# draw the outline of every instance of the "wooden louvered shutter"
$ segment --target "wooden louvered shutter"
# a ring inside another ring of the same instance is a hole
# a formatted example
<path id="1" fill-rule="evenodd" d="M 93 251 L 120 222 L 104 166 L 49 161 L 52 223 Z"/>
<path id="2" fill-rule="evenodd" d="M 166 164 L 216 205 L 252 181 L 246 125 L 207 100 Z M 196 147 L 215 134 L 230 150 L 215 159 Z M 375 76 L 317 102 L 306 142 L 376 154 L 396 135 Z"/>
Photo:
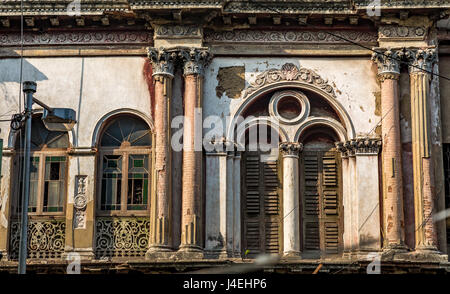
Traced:
<path id="1" fill-rule="evenodd" d="M 253 257 L 260 253 L 279 253 L 280 249 L 280 207 L 278 161 L 261 162 L 261 152 L 245 152 L 242 171 L 244 175 L 243 192 L 244 223 L 243 238 L 244 242 L 243 251 L 249 250 L 249 257 Z"/>
<path id="2" fill-rule="evenodd" d="M 320 252 L 323 254 L 338 254 L 340 249 L 342 230 L 340 224 L 340 175 L 339 158 L 336 152 L 332 151 L 323 152 L 321 151 L 304 151 L 302 157 L 301 165 L 303 169 L 301 174 L 303 206 L 303 250 L 306 252 Z"/>
<path id="3" fill-rule="evenodd" d="M 322 212 L 324 248 L 326 254 L 339 254 L 340 241 L 339 210 L 339 187 L 339 176 L 338 172 L 339 170 L 337 152 L 325 152 L 322 157 L 322 194 Z"/>
<path id="4" fill-rule="evenodd" d="M 261 162 L 264 170 L 263 182 L 264 194 L 264 208 L 265 216 L 264 214 L 265 222 L 264 232 L 265 238 L 265 253 L 279 253 L 280 249 L 279 242 L 280 233 L 279 235 L 280 228 L 279 218 L 280 212 L 279 189 L 278 166 L 277 161 Z"/>
<path id="5" fill-rule="evenodd" d="M 244 167 L 243 171 L 245 175 L 244 191 L 243 195 L 245 195 L 244 200 L 244 250 L 249 250 L 249 256 L 253 256 L 261 252 L 260 223 L 259 219 L 260 217 L 260 181 L 261 175 L 259 163 L 259 155 L 255 152 L 248 152 L 244 158 Z"/>
<path id="6" fill-rule="evenodd" d="M 319 216 L 320 209 L 319 206 L 320 199 L 319 194 L 319 167 L 318 152 L 310 152 L 304 151 L 301 164 L 303 168 L 302 178 L 303 198 L 303 229 L 304 251 L 320 251 L 320 239 Z"/>

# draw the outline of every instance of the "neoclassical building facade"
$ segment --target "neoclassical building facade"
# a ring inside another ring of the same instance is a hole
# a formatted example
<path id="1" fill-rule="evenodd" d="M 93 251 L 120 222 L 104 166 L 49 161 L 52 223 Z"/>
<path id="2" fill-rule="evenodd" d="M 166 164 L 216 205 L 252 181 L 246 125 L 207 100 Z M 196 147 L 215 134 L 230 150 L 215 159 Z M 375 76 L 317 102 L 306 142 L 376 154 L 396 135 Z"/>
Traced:
<path id="1" fill-rule="evenodd" d="M 252 262 L 265 253 L 280 257 L 265 270 L 310 272 L 321 262 L 325 271 L 364 272 L 367 264 L 378 258 L 386 271 L 400 272 L 449 269 L 450 224 L 445 211 L 450 208 L 450 43 L 449 1 L 383 1 L 377 7 L 370 1 L 172 1 L 43 1 L 25 2 L 22 13 L 20 1 L 4 1 L 0 6 L 0 137 L 3 141 L 0 192 L 0 271 L 16 271 L 19 249 L 22 205 L 24 129 L 10 121 L 13 114 L 23 112 L 21 81 L 37 82 L 35 97 L 53 107 L 66 107 L 76 110 L 77 123 L 71 132 L 48 131 L 42 119 L 43 110 L 35 104 L 32 120 L 28 247 L 28 264 L 31 271 L 64 272 L 69 262 L 80 259 L 82 272 L 103 270 L 156 272 L 184 271 Z"/>

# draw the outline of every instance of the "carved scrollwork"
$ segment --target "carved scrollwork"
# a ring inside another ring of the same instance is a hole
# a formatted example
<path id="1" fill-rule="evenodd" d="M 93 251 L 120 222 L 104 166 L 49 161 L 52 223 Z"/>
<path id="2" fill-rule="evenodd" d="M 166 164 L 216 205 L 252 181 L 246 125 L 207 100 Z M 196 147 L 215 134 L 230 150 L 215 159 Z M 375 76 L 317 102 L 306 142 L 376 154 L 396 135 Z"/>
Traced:
<path id="1" fill-rule="evenodd" d="M 100 217 L 96 219 L 96 225 L 95 250 L 97 258 L 108 257 L 143 257 L 148 249 L 149 241 L 149 229 L 150 223 L 148 218 L 142 217 Z"/>
<path id="2" fill-rule="evenodd" d="M 298 156 L 301 151 L 302 153 L 303 148 L 303 144 L 302 143 L 294 142 L 282 142 L 284 143 L 280 143 L 279 148 L 283 156 Z"/>
<path id="3" fill-rule="evenodd" d="M 427 49 L 406 49 L 405 56 L 409 63 L 410 63 L 409 70 L 410 73 L 427 73 L 432 72 L 434 63 L 437 61 L 437 54 L 435 48 L 429 48 Z"/>
<path id="4" fill-rule="evenodd" d="M 376 62 L 378 67 L 378 71 L 380 78 L 390 78 L 389 73 L 393 77 L 400 74 L 400 68 L 401 62 L 404 57 L 404 50 L 392 50 L 388 49 L 383 52 L 379 51 L 373 53 L 372 57 L 372 61 Z"/>
<path id="5" fill-rule="evenodd" d="M 77 193 L 74 198 L 74 211 L 75 209 L 74 227 L 75 229 L 80 228 L 85 228 L 86 220 L 86 214 L 87 198 L 86 196 L 87 176 L 83 175 L 77 175 L 75 181 L 76 185 L 77 185 L 76 189 Z"/>
<path id="6" fill-rule="evenodd" d="M 184 49 L 180 49 L 179 56 L 183 62 L 184 66 L 183 67 L 183 71 L 184 75 L 189 75 L 193 74 L 202 75 L 204 74 L 204 69 L 210 62 L 212 58 L 209 49 L 189 48 Z"/>
<path id="7" fill-rule="evenodd" d="M 32 258 L 39 259 L 43 258 L 47 259 L 52 258 L 60 258 L 64 252 L 65 244 L 65 231 L 66 225 L 64 220 L 30 220 L 28 224 L 28 258 Z M 11 259 L 16 259 L 18 258 L 20 243 L 20 231 L 21 226 L 18 221 L 13 221 L 11 225 L 10 248 L 9 253 Z"/>
<path id="8" fill-rule="evenodd" d="M 324 33 L 319 31 L 301 30 L 303 31 L 277 31 L 255 30 L 236 30 L 234 31 L 215 32 L 211 31 L 205 32 L 205 42 L 210 43 L 299 43 L 330 43 L 334 44 L 345 43 L 344 39 L 348 39 L 355 42 L 364 43 L 377 43 L 377 36 L 376 32 L 344 31 L 333 31 L 333 35 Z"/>
<path id="9" fill-rule="evenodd" d="M 354 139 L 344 142 L 338 142 L 335 144 L 336 148 L 341 154 L 344 159 L 349 156 L 362 155 L 377 155 L 381 149 L 382 143 L 381 139 L 377 138 L 362 137 Z"/>
<path id="10" fill-rule="evenodd" d="M 291 63 L 287 63 L 283 65 L 281 69 L 270 69 L 262 73 L 257 76 L 254 82 L 250 83 L 250 87 L 245 91 L 244 96 L 246 96 L 267 85 L 278 82 L 283 81 L 299 81 L 308 84 L 310 84 L 321 89 L 336 99 L 336 95 L 332 86 L 328 82 L 315 72 L 312 70 L 304 68 L 299 68 Z"/>
<path id="11" fill-rule="evenodd" d="M 153 35 L 151 32 L 131 31 L 97 31 L 93 32 L 85 31 L 72 31 L 68 32 L 60 31 L 56 31 L 52 32 L 41 33 L 35 32 L 24 32 L 24 45 L 31 46 L 54 45 L 103 45 L 126 44 L 148 44 L 153 42 Z M 21 40 L 20 33 L 12 32 L 0 33 L 0 44 L 6 46 L 17 46 L 21 44 Z"/>
<path id="12" fill-rule="evenodd" d="M 173 50 L 169 50 L 162 48 L 158 49 L 151 47 L 147 48 L 148 56 L 152 63 L 153 71 L 153 75 L 164 75 L 172 77 L 174 76 L 174 70 L 175 64 L 177 57 L 177 52 Z"/>

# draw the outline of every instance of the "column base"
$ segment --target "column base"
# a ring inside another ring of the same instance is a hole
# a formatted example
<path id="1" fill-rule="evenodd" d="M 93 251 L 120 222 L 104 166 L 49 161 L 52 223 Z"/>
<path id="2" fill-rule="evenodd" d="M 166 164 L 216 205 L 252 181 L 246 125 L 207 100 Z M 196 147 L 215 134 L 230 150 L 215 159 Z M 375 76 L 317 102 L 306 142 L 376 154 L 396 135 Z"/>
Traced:
<path id="1" fill-rule="evenodd" d="M 441 252 L 434 246 L 420 246 L 422 247 L 417 247 L 415 251 L 409 253 L 408 256 L 409 260 L 414 261 L 435 262 L 447 262 L 448 260 L 448 255 Z"/>
<path id="2" fill-rule="evenodd" d="M 289 261 L 294 260 L 298 260 L 302 259 L 301 252 L 299 251 L 288 251 L 283 253 L 282 260 L 286 260 Z"/>
<path id="3" fill-rule="evenodd" d="M 178 259 L 185 260 L 192 260 L 203 259 L 205 258 L 205 254 L 203 250 L 200 246 L 196 245 L 187 244 L 184 244 L 180 245 L 179 249 L 176 254 Z"/>
<path id="4" fill-rule="evenodd" d="M 209 259 L 227 259 L 234 256 L 233 255 L 232 252 L 228 252 L 228 251 L 224 249 L 222 250 L 206 250 L 205 248 L 204 254 L 204 258 Z"/>
<path id="5" fill-rule="evenodd" d="M 402 244 L 389 244 L 382 248 L 381 255 L 381 260 L 384 261 L 394 261 L 405 260 L 407 257 L 409 253 L 408 247 Z"/>
<path id="6" fill-rule="evenodd" d="M 161 244 L 154 244 L 156 245 L 151 245 L 145 255 L 145 259 L 148 260 L 152 260 L 156 261 L 161 260 L 170 260 L 175 259 L 175 253 L 174 251 L 170 246 Z"/>
<path id="7" fill-rule="evenodd" d="M 0 250 L 0 261 L 4 261 L 8 260 L 8 254 L 6 250 Z"/>

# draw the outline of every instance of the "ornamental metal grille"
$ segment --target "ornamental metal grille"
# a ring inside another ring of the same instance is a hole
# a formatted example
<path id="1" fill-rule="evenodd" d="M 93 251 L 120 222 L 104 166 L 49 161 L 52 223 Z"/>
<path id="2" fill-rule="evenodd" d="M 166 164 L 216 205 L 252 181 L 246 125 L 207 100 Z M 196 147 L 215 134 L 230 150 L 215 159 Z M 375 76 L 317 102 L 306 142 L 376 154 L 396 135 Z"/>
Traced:
<path id="1" fill-rule="evenodd" d="M 44 259 L 61 258 L 64 251 L 65 243 L 65 231 L 66 225 L 64 220 L 29 220 L 28 229 L 28 251 L 27 257 L 34 259 Z M 20 243 L 20 232 L 21 224 L 17 221 L 11 222 L 10 233 L 10 248 L 9 252 L 11 260 L 18 259 Z"/>
<path id="2" fill-rule="evenodd" d="M 148 217 L 98 217 L 96 220 L 96 235 L 95 239 L 96 249 L 96 258 L 101 259 L 111 257 L 144 257 L 148 249 L 150 223 Z"/>

